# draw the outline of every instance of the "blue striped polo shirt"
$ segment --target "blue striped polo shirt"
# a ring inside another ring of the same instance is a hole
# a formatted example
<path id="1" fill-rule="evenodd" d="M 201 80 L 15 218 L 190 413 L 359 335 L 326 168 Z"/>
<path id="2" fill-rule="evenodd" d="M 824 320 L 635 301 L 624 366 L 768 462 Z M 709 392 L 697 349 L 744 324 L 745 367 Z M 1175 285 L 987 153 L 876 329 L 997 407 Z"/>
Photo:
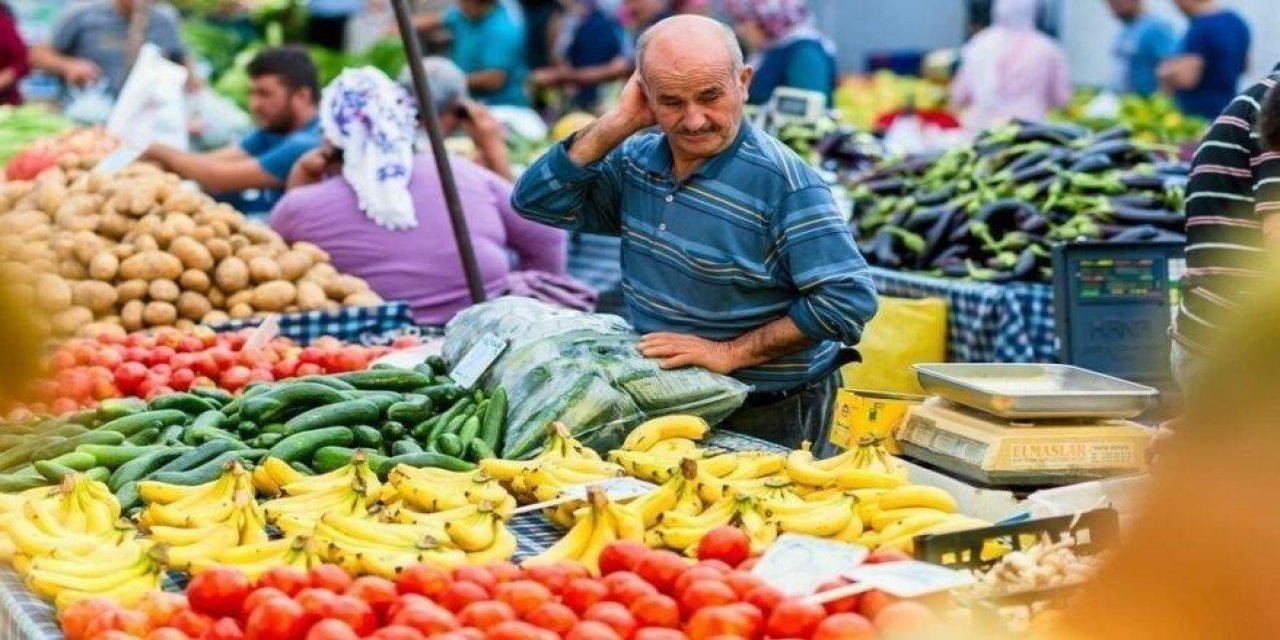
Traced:
<path id="1" fill-rule="evenodd" d="M 676 332 L 718 341 L 728 341 L 787 315 L 816 345 L 733 375 L 761 392 L 789 390 L 829 374 L 841 343 L 855 345 L 876 309 L 874 283 L 828 188 L 812 168 L 773 137 L 744 123 L 730 148 L 704 162 L 697 171 L 681 182 L 673 177 L 671 152 L 662 133 L 635 134 L 600 161 L 580 168 L 567 155 L 572 139 L 554 146 L 520 177 L 512 196 L 513 208 L 529 219 L 566 229 L 616 235 L 622 238 L 623 293 L 628 318 L 640 333 Z"/>

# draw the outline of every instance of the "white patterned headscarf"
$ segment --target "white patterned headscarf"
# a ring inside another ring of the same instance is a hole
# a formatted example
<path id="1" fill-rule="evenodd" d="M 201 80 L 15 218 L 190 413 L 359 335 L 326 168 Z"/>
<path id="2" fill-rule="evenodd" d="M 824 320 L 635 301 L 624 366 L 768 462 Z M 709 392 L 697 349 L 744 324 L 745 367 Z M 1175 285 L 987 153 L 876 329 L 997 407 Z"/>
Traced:
<path id="1" fill-rule="evenodd" d="M 394 230 L 417 228 L 417 220 L 409 189 L 414 159 L 414 143 L 417 129 L 416 108 L 408 93 L 373 66 L 345 70 L 323 90 L 320 108 L 320 119 L 325 138 L 344 152 L 343 175 L 355 191 L 360 209 L 379 226 Z"/>

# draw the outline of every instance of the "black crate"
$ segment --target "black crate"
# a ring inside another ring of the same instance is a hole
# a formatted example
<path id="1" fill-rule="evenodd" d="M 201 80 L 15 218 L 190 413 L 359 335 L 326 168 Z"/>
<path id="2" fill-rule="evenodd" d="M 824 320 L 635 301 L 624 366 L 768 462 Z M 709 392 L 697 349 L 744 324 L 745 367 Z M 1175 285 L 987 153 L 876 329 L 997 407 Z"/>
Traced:
<path id="1" fill-rule="evenodd" d="M 982 559 L 982 551 L 987 542 L 1002 542 L 1013 551 L 1023 550 L 1025 541 L 1034 545 L 1046 535 L 1053 544 L 1069 536 L 1076 540 L 1072 550 L 1080 555 L 1092 555 L 1111 547 L 1118 538 L 1118 514 L 1114 509 L 1104 508 L 1083 513 L 1079 516 L 1062 516 L 1030 520 L 950 533 L 923 535 L 915 539 L 914 548 L 917 559 L 956 569 L 984 570 L 994 564 L 999 558 Z"/>

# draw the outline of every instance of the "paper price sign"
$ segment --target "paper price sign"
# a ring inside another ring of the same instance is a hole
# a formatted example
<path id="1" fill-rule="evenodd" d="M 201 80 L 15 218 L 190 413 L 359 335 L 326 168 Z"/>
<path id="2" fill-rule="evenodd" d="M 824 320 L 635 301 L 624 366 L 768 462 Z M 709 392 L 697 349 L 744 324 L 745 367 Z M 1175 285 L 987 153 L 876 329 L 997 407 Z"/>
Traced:
<path id="1" fill-rule="evenodd" d="M 464 389 L 472 389 L 476 383 L 493 364 L 508 346 L 507 342 L 491 334 L 486 334 L 464 355 L 448 376 Z"/>
<path id="2" fill-rule="evenodd" d="M 968 574 L 926 562 L 912 561 L 904 561 L 870 565 L 863 565 L 843 575 L 871 587 L 901 598 L 912 598 L 936 592 L 945 591 L 972 584 L 975 580 Z"/>
<path id="3" fill-rule="evenodd" d="M 586 500 L 589 488 L 598 488 L 604 491 L 610 501 L 621 501 L 645 495 L 657 489 L 657 485 L 630 477 L 619 477 L 586 484 L 569 487 L 562 491 L 560 497 L 572 500 Z"/>
<path id="4" fill-rule="evenodd" d="M 789 597 L 800 597 L 813 594 L 820 585 L 846 574 L 860 566 L 868 555 L 868 550 L 862 547 L 796 534 L 783 534 L 765 553 L 752 572 Z"/>
<path id="5" fill-rule="evenodd" d="M 143 150 L 139 148 L 130 146 L 122 146 L 105 157 L 94 167 L 94 171 L 100 172 L 107 175 L 111 175 L 115 173 L 136 161 L 142 155 Z"/>

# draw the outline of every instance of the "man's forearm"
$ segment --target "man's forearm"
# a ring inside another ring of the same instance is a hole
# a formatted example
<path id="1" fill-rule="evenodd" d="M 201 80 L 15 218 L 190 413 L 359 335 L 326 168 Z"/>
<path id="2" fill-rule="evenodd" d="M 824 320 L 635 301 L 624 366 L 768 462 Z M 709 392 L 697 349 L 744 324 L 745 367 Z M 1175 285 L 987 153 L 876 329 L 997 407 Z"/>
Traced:
<path id="1" fill-rule="evenodd" d="M 737 369 L 753 367 L 775 360 L 812 346 L 815 342 L 803 334 L 793 320 L 789 317 L 782 317 L 726 343 Z"/>
<path id="2" fill-rule="evenodd" d="M 29 56 L 31 65 L 44 71 L 60 76 L 65 75 L 64 70 L 65 64 L 68 59 L 55 51 L 47 45 L 37 45 L 31 48 Z"/>
<path id="3" fill-rule="evenodd" d="M 506 82 L 507 75 L 505 71 L 499 70 L 486 70 L 468 74 L 467 79 L 468 89 L 472 91 L 480 91 L 491 92 L 500 90 Z"/>
<path id="4" fill-rule="evenodd" d="M 609 114 L 605 114 L 588 125 L 578 132 L 569 151 L 569 158 L 580 167 L 600 160 L 634 133 L 634 129 L 620 122 Z"/>

